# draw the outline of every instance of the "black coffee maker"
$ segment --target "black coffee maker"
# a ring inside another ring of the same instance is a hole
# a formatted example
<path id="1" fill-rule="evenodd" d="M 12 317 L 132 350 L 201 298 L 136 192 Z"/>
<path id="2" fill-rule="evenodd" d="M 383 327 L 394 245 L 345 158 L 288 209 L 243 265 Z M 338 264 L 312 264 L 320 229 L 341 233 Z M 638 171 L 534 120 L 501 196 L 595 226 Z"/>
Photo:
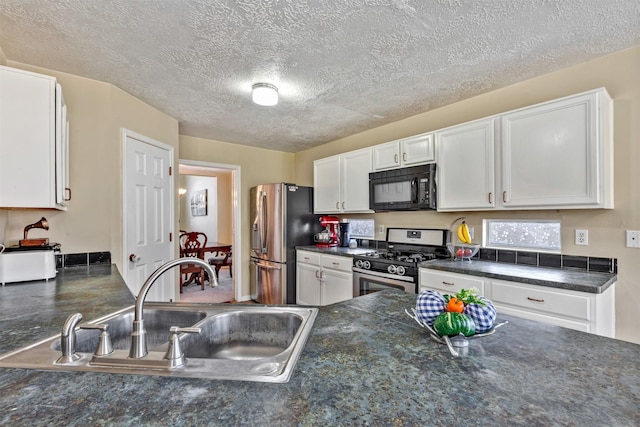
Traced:
<path id="1" fill-rule="evenodd" d="M 339 244 L 340 247 L 349 247 L 350 237 L 350 224 L 346 222 L 342 222 L 344 223 L 340 223 Z"/>

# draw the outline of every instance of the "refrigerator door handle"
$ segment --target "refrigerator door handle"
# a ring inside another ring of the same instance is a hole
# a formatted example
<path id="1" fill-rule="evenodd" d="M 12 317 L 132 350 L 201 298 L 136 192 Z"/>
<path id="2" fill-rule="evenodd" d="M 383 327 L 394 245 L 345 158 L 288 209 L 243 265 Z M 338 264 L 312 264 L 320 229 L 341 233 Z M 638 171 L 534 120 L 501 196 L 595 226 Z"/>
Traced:
<path id="1" fill-rule="evenodd" d="M 262 192 L 261 197 L 260 210 L 261 208 L 260 218 L 261 222 L 260 229 L 262 234 L 260 237 L 262 254 L 267 253 L 268 242 L 268 238 L 269 234 L 267 229 L 269 220 L 268 215 L 267 196 L 267 192 Z"/>
<path id="2" fill-rule="evenodd" d="M 265 254 L 267 251 L 267 244 L 266 215 L 266 192 L 260 191 L 257 203 L 255 218 L 252 225 L 252 238 L 251 245 L 253 250 L 260 254 Z"/>
<path id="3" fill-rule="evenodd" d="M 263 252 L 262 251 L 262 246 L 261 236 L 262 232 L 261 228 L 260 209 L 258 205 L 256 215 L 253 222 L 252 226 L 251 243 L 251 249 L 259 253 Z"/>

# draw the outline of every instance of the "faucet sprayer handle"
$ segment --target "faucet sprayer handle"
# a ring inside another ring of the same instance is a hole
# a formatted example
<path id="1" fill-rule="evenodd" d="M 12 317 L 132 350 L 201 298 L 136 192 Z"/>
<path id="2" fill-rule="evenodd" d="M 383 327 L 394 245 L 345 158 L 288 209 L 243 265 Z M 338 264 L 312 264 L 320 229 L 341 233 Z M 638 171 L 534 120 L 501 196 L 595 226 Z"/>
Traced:
<path id="1" fill-rule="evenodd" d="M 173 369 L 181 367 L 186 363 L 185 357 L 180 345 L 180 341 L 178 337 L 178 333 L 195 333 L 199 334 L 201 332 L 201 328 L 195 327 L 187 327 L 171 326 L 170 329 L 171 335 L 169 339 L 169 346 L 165 355 L 164 358 L 169 361 L 169 367 Z"/>
<path id="2" fill-rule="evenodd" d="M 108 324 L 91 324 L 88 323 L 79 325 L 79 329 L 92 330 L 100 330 L 101 332 L 99 336 L 99 342 L 94 354 L 97 356 L 105 356 L 112 353 L 113 349 L 111 339 L 109 334 L 107 330 L 109 326 Z"/>
<path id="3" fill-rule="evenodd" d="M 201 328 L 197 327 L 187 327 L 171 326 L 169 331 L 173 334 L 182 333 L 197 333 L 197 334 L 201 333 Z"/>

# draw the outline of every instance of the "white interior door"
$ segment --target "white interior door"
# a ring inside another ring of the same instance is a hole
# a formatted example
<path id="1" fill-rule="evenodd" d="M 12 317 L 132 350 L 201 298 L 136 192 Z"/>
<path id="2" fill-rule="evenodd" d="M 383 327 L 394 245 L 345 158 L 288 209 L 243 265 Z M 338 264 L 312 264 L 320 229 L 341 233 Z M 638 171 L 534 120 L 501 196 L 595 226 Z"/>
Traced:
<path id="1" fill-rule="evenodd" d="M 130 290 L 137 295 L 147 277 L 157 268 L 172 258 L 171 226 L 173 219 L 172 177 L 170 173 L 172 162 L 172 148 L 142 136 L 125 130 L 123 134 L 124 154 L 124 188 L 123 213 L 124 249 L 125 281 Z M 160 277 L 149 291 L 146 301 L 167 301 L 175 299 L 175 274 L 168 272 Z"/>

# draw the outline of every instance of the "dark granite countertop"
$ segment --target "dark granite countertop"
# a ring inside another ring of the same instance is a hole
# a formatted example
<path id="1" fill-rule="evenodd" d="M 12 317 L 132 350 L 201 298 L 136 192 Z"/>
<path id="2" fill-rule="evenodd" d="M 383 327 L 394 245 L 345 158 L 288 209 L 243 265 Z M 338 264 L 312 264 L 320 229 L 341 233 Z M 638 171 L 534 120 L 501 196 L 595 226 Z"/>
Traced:
<path id="1" fill-rule="evenodd" d="M 547 268 L 477 260 L 467 261 L 454 261 L 450 259 L 444 260 L 434 260 L 421 263 L 419 267 L 423 268 L 504 280 L 529 284 L 598 294 L 603 292 L 617 280 L 617 275 L 613 273 L 590 272 L 577 270 Z"/>
<path id="2" fill-rule="evenodd" d="M 323 254 L 334 255 L 351 257 L 373 251 L 375 249 L 366 247 L 358 248 L 338 247 L 322 248 L 313 245 L 309 246 L 297 246 L 296 249 L 309 251 L 321 253 Z"/>
<path id="3" fill-rule="evenodd" d="M 443 345 L 436 343 L 403 311 L 415 305 L 415 295 L 390 290 L 320 308 L 315 325 L 290 381 L 284 384 L 202 380 L 132 375 L 65 372 L 44 372 L 20 369 L 0 369 L 0 425 L 24 426 L 59 425 L 148 425 L 353 426 L 476 425 L 499 426 L 528 425 L 640 426 L 640 345 L 507 316 L 497 318 L 510 321 L 493 335 L 471 340 L 468 357 L 454 359 Z M 80 310 L 88 321 L 134 302 L 114 267 L 91 267 L 62 271 L 55 280 L 7 286 L 0 289 L 2 340 L 0 348 L 3 352 L 57 333 L 67 315 Z"/>

